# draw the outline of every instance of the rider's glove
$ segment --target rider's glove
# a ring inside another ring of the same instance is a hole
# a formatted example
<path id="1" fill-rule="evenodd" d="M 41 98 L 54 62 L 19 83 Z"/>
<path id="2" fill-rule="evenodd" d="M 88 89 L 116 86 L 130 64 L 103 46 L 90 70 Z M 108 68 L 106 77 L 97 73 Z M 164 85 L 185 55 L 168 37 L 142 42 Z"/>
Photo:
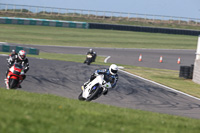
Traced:
<path id="1" fill-rule="evenodd" d="M 92 75 L 96 76 L 100 75 L 96 72 Z"/>
<path id="2" fill-rule="evenodd" d="M 102 83 L 102 85 L 105 85 L 106 83 L 105 79 Z"/>

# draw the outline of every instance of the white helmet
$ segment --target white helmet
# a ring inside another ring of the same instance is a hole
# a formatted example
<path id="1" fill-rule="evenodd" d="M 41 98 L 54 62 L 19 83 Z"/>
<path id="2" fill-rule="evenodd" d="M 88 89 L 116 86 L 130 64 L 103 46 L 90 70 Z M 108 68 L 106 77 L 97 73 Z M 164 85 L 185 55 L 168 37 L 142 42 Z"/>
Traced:
<path id="1" fill-rule="evenodd" d="M 112 75 L 116 75 L 118 70 L 118 66 L 114 64 L 113 64 L 109 67 L 109 71 Z"/>
<path id="2" fill-rule="evenodd" d="M 24 60 L 26 57 L 26 52 L 24 50 L 20 50 L 18 54 L 18 56 L 20 60 Z"/>

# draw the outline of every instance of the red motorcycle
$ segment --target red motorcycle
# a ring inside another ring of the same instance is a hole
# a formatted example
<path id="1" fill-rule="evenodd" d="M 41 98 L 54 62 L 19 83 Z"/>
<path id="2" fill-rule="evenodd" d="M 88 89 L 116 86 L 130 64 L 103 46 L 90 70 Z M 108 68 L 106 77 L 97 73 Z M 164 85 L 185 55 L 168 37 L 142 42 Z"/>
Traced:
<path id="1" fill-rule="evenodd" d="M 9 70 L 5 83 L 6 83 L 6 88 L 9 89 L 17 89 L 22 81 L 23 79 L 24 74 L 24 70 L 22 65 L 18 63 L 15 63 Z"/>

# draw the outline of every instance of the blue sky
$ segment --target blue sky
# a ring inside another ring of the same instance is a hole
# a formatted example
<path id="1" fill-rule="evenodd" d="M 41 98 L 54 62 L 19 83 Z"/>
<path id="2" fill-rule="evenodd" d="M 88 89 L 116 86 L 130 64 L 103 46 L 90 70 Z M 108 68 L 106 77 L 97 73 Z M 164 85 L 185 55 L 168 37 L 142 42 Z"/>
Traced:
<path id="1" fill-rule="evenodd" d="M 45 6 L 52 7 L 65 8 L 80 9 L 93 10 L 108 11 L 125 12 L 136 13 L 147 14 L 162 15 L 173 16 L 182 17 L 199 18 L 200 20 L 200 0 L 0 0 L 0 3 L 17 4 L 24 5 Z"/>

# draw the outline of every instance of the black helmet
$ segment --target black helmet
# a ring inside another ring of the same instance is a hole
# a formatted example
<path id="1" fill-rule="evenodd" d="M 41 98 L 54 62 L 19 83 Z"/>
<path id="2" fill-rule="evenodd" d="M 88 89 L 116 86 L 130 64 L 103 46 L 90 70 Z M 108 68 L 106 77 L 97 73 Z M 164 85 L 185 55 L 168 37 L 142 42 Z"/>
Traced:
<path id="1" fill-rule="evenodd" d="M 93 49 L 89 49 L 89 52 L 92 53 L 93 53 Z"/>

